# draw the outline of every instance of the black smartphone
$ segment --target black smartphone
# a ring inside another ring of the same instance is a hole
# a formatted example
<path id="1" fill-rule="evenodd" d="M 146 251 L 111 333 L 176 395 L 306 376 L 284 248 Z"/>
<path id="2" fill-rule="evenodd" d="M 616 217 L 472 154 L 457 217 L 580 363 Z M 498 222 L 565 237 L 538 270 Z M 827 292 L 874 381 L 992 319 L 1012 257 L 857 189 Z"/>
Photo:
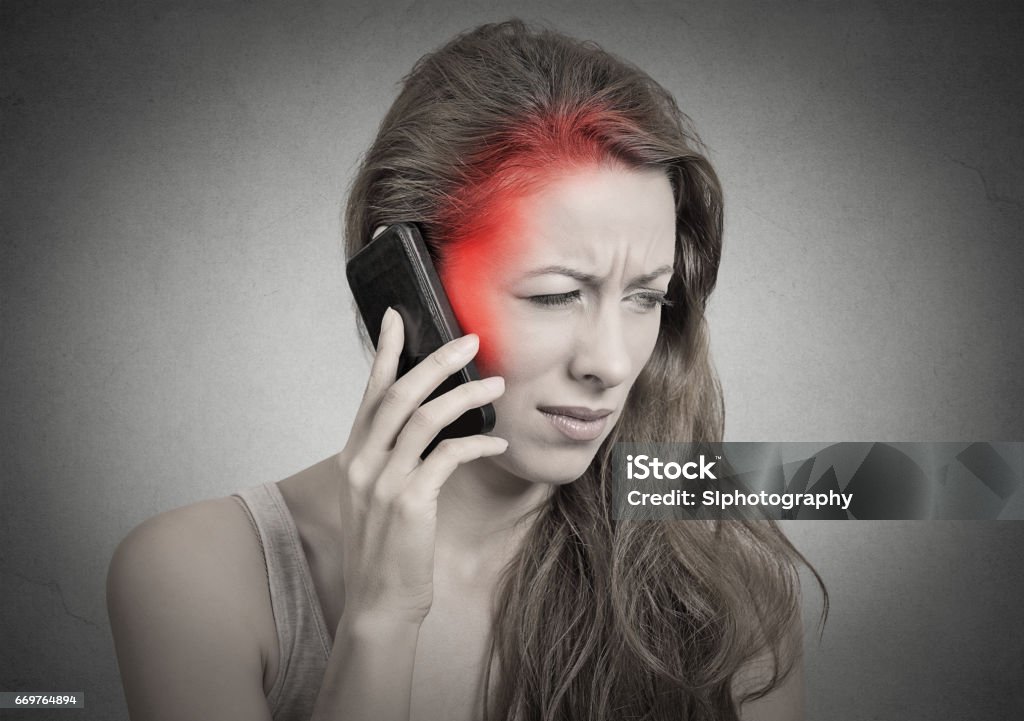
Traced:
<path id="1" fill-rule="evenodd" d="M 398 378 L 446 343 L 463 335 L 421 234 L 414 224 L 403 223 L 390 226 L 349 259 L 346 272 L 350 288 L 374 347 L 378 345 L 382 319 L 387 307 L 392 307 L 400 314 L 404 325 L 405 342 L 398 370 Z M 486 433 L 493 429 L 495 421 L 494 405 L 487 404 L 468 411 L 442 430 L 422 453 L 424 458 L 442 439 Z M 471 362 L 446 380 L 428 397 L 428 401 L 462 384 L 480 378 L 475 363 Z"/>

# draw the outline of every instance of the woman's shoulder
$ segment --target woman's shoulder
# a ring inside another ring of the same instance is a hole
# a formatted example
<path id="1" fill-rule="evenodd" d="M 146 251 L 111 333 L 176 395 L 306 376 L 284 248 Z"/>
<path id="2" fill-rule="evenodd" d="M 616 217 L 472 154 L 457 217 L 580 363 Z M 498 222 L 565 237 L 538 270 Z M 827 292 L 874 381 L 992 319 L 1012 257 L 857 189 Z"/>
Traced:
<path id="1" fill-rule="evenodd" d="M 112 558 L 108 575 L 108 592 L 133 590 L 138 594 L 169 593 L 175 597 L 200 596 L 208 601 L 229 602 L 232 614 L 250 612 L 251 617 L 257 617 L 264 609 L 258 601 L 266 595 L 266 579 L 260 542 L 246 511 L 235 497 L 224 497 L 200 501 L 161 513 L 142 522 L 132 529 L 119 544 Z"/>
<path id="2" fill-rule="evenodd" d="M 160 654 L 177 653 L 185 664 L 188 656 L 212 656 L 259 671 L 276 641 L 262 550 L 245 510 L 235 498 L 226 497 L 201 501 L 167 511 L 141 522 L 126 535 L 113 554 L 107 577 L 107 606 L 122 666 L 137 656 L 140 661 Z"/>
<path id="3" fill-rule="evenodd" d="M 180 580 L 192 576 L 224 580 L 214 585 L 232 585 L 220 575 L 233 567 L 243 574 L 260 558 L 259 541 L 241 504 L 234 498 L 225 497 L 201 501 L 160 513 L 140 523 L 131 530 L 119 544 L 112 559 L 112 569 L 152 575 L 170 573 Z"/>
<path id="4" fill-rule="evenodd" d="M 115 550 L 106 579 L 106 600 L 130 713 L 145 718 L 156 708 L 173 709 L 176 718 L 267 718 L 265 691 L 272 675 L 276 638 L 260 543 L 244 508 L 236 499 L 223 498 L 196 503 L 159 514 L 136 525 Z"/>

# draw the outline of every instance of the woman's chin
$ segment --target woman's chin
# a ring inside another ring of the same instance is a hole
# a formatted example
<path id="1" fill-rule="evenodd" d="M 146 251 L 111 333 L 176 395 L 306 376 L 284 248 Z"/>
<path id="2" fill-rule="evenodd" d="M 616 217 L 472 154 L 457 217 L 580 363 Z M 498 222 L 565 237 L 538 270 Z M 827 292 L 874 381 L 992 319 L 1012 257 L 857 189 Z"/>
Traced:
<path id="1" fill-rule="evenodd" d="M 491 459 L 500 467 L 507 472 L 530 482 L 543 484 L 558 485 L 572 483 L 585 473 L 596 452 L 596 447 L 591 451 L 580 448 L 569 451 L 562 449 L 514 449 L 510 440 L 510 448 L 505 454 Z"/>

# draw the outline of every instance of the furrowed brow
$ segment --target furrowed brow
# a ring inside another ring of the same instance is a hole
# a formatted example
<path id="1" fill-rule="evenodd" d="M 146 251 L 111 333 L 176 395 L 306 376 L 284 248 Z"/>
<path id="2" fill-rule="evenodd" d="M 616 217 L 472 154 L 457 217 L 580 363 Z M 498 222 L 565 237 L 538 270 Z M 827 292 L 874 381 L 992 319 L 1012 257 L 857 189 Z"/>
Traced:
<path id="1" fill-rule="evenodd" d="M 564 275 L 574 279 L 582 283 L 592 285 L 598 282 L 598 277 L 564 266 L 558 265 L 553 265 L 533 270 L 526 274 L 527 278 L 550 274 L 555 274 Z"/>
<path id="2" fill-rule="evenodd" d="M 630 287 L 644 285 L 648 284 L 663 275 L 672 273 L 675 269 L 670 265 L 665 265 L 658 268 L 650 273 L 635 277 L 630 283 Z"/>
<path id="3" fill-rule="evenodd" d="M 553 265 L 533 270 L 526 274 L 527 278 L 550 274 L 557 274 L 567 276 L 584 284 L 593 285 L 599 283 L 599 278 L 593 275 L 585 273 L 569 267 L 560 265 Z M 671 265 L 664 265 L 649 273 L 635 277 L 629 282 L 629 287 L 644 285 L 649 283 L 663 275 L 672 273 L 674 269 Z"/>

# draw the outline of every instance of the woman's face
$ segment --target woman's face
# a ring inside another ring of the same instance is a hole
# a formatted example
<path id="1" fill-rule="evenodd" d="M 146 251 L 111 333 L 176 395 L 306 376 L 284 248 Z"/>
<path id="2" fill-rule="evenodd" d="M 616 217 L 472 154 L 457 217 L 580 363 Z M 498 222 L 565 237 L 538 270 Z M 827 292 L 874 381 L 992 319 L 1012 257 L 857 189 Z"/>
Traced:
<path id="1" fill-rule="evenodd" d="M 674 259 L 675 215 L 672 189 L 664 172 L 610 167 L 593 167 L 561 172 L 544 184 L 540 191 L 506 204 L 496 231 L 460 243 L 446 255 L 441 277 L 463 330 L 479 334 L 482 345 L 476 361 L 482 376 L 501 375 L 506 379 L 506 393 L 494 403 L 497 418 L 493 433 L 510 441 L 507 453 L 488 461 L 524 479 L 560 484 L 579 478 L 618 419 L 633 384 L 654 349 L 659 329 L 661 302 L 667 291 Z"/>

